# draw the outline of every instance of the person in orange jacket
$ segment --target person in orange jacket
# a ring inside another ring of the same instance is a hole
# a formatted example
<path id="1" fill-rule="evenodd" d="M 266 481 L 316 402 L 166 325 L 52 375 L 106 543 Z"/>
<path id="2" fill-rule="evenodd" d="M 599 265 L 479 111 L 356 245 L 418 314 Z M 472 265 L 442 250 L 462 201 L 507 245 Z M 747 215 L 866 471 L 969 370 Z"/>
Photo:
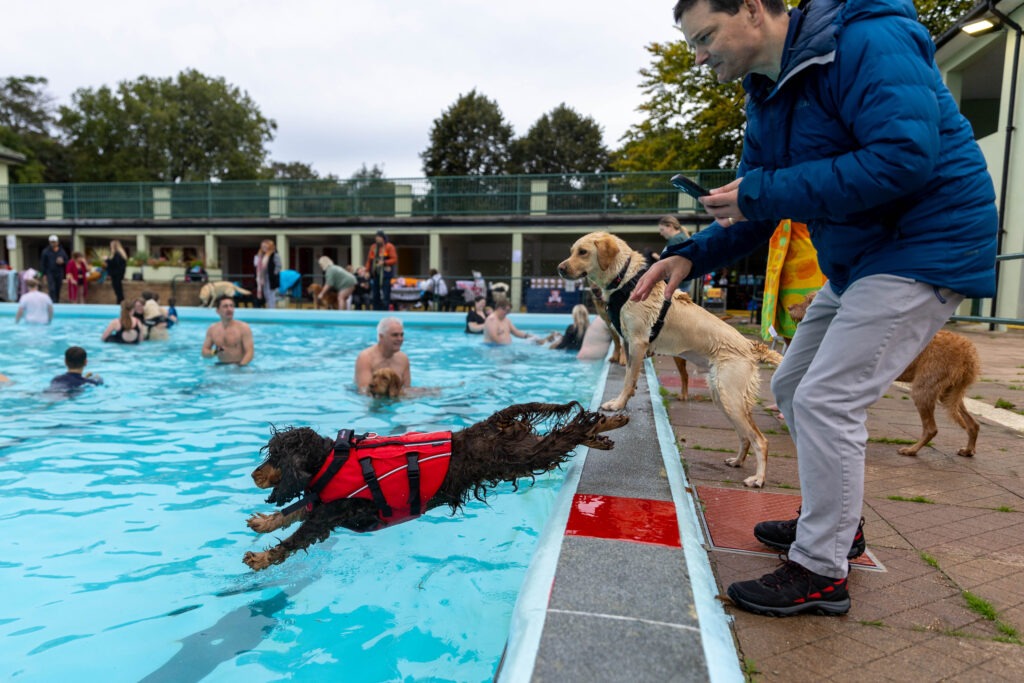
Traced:
<path id="1" fill-rule="evenodd" d="M 383 230 L 377 230 L 374 244 L 370 247 L 366 263 L 366 267 L 370 274 L 373 310 L 389 310 L 391 301 L 391 284 L 397 262 L 397 253 L 394 245 L 387 240 L 387 236 Z"/>

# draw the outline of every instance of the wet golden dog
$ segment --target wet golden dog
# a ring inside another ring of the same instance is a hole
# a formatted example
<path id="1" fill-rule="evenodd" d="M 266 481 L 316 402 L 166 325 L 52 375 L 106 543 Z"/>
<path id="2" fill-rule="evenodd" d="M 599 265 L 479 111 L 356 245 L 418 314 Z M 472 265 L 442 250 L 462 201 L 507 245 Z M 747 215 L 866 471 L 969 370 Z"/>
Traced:
<path id="1" fill-rule="evenodd" d="M 379 368 L 373 372 L 368 387 L 367 391 L 371 396 L 378 397 L 397 398 L 401 396 L 403 392 L 403 379 L 398 373 L 389 368 Z"/>
<path id="2" fill-rule="evenodd" d="M 607 307 L 603 299 L 603 290 L 597 287 L 591 287 L 592 299 L 596 313 L 602 318 L 612 338 L 613 348 L 611 358 L 620 365 L 626 366 L 627 362 L 627 355 L 618 333 L 612 324 L 608 315 Z M 688 400 L 688 371 L 685 358 L 673 355 L 673 360 L 681 380 L 679 398 L 684 401 Z"/>
<path id="3" fill-rule="evenodd" d="M 604 410 L 622 410 L 632 395 L 645 357 L 649 354 L 678 356 L 708 369 L 708 383 L 712 398 L 726 415 L 739 437 L 740 443 L 737 456 L 726 460 L 729 466 L 740 467 L 752 448 L 756 461 L 756 473 L 743 481 L 747 487 L 762 487 L 765 481 L 767 460 L 767 440 L 755 424 L 751 413 L 759 393 L 758 362 L 779 363 L 782 357 L 760 343 L 747 340 L 734 328 L 696 304 L 683 292 L 675 292 L 660 332 L 652 342 L 650 337 L 664 301 L 664 283 L 657 283 L 646 300 L 637 302 L 627 300 L 621 307 L 620 326 L 628 357 L 627 371 L 621 394 L 600 406 Z M 558 271 L 563 278 L 574 280 L 585 275 L 592 285 L 601 288 L 604 300 L 610 303 L 612 294 L 645 268 L 646 262 L 642 254 L 631 249 L 625 241 L 611 234 L 599 232 L 583 236 L 572 246 L 569 258 L 559 264 Z"/>
<path id="4" fill-rule="evenodd" d="M 212 306 L 214 302 L 219 296 L 226 295 L 234 297 L 239 295 L 246 296 L 251 296 L 251 292 L 238 286 L 231 282 L 225 281 L 218 281 L 204 284 L 200 290 L 199 296 L 201 305 L 205 307 Z"/>
<path id="5" fill-rule="evenodd" d="M 937 435 L 937 425 L 934 414 L 937 403 L 942 404 L 947 410 L 952 420 L 967 432 L 967 446 L 958 450 L 958 455 L 968 457 L 974 456 L 979 428 L 979 424 L 967 410 L 963 400 L 970 386 L 977 380 L 980 370 L 980 361 L 975 345 L 966 337 L 941 329 L 924 349 L 895 381 L 910 382 L 910 392 L 922 423 L 922 435 L 916 444 L 900 448 L 898 452 L 903 455 L 914 456 Z M 816 296 L 816 292 L 808 295 L 803 301 L 788 308 L 792 319 L 802 321 L 807 309 Z"/>

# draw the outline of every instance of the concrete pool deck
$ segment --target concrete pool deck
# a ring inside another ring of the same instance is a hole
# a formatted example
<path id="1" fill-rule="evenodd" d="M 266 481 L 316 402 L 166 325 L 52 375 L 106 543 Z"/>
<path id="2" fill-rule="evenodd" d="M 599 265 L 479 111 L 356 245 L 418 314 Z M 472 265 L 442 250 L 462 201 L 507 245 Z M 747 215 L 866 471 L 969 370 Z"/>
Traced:
<path id="1" fill-rule="evenodd" d="M 572 681 L 1015 681 L 1024 680 L 1024 594 L 1018 578 L 1024 565 L 1024 418 L 1018 411 L 1024 406 L 1024 332 L 988 333 L 978 326 L 955 326 L 976 344 L 982 360 L 982 378 L 969 390 L 969 408 L 982 425 L 975 458 L 956 456 L 966 437 L 941 409 L 936 413 L 939 435 L 913 459 L 895 452 L 918 437 L 921 423 L 905 386 L 895 384 L 869 412 L 864 516 L 870 563 L 851 572 L 852 610 L 844 617 L 801 616 L 777 620 L 748 614 L 719 598 L 728 584 L 772 571 L 779 561 L 775 552 L 708 532 L 729 524 L 749 530 L 767 502 L 794 510 L 800 504 L 795 451 L 782 423 L 770 410 L 769 369 L 763 369 L 762 406 L 755 410 L 756 421 L 769 438 L 768 482 L 763 490 L 744 489 L 742 479 L 754 466 L 734 470 L 723 463 L 737 437 L 709 399 L 703 379 L 691 372 L 689 402 L 674 398 L 679 382 L 670 358 L 651 361 L 628 408 L 632 423 L 610 434 L 617 444 L 612 452 L 591 451 L 572 465 L 563 498 L 568 510 L 550 523 L 516 609 L 509 646 L 497 681 Z M 612 365 L 602 395 L 606 400 L 621 388 L 622 369 Z M 666 505 L 678 523 L 676 542 L 665 524 Z"/>

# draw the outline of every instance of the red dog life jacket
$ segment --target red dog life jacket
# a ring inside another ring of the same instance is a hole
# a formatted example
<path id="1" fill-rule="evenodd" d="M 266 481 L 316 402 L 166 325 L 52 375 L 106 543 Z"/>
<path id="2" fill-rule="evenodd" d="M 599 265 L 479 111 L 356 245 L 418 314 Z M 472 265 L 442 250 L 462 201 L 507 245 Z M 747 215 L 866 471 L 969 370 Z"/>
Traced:
<path id="1" fill-rule="evenodd" d="M 451 431 L 424 433 L 413 432 L 398 436 L 379 436 L 372 434 L 359 437 L 353 436 L 351 430 L 342 430 L 336 439 L 334 447 L 321 468 L 311 480 L 307 489 L 325 503 L 346 498 L 362 498 L 374 501 L 377 505 L 380 518 L 386 524 L 394 524 L 406 521 L 422 514 L 428 501 L 437 493 L 446 475 L 451 455 Z"/>

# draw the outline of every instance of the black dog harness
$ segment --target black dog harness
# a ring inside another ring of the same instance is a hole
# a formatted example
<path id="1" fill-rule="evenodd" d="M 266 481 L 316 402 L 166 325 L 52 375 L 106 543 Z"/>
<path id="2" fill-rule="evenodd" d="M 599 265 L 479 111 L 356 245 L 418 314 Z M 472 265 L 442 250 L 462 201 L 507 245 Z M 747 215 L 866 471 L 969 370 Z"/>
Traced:
<path id="1" fill-rule="evenodd" d="M 619 286 L 631 262 L 627 261 L 615 278 L 608 285 L 609 289 L 618 287 L 609 295 L 607 304 L 609 318 L 613 326 L 623 340 L 627 340 L 621 330 L 621 309 L 628 300 L 638 281 L 647 270 L 646 267 L 639 271 L 628 281 L 620 287 Z M 660 333 L 671 304 L 671 299 L 664 300 L 657 319 L 651 329 L 648 343 L 652 343 Z"/>

